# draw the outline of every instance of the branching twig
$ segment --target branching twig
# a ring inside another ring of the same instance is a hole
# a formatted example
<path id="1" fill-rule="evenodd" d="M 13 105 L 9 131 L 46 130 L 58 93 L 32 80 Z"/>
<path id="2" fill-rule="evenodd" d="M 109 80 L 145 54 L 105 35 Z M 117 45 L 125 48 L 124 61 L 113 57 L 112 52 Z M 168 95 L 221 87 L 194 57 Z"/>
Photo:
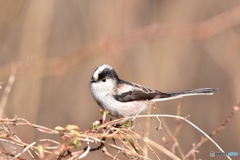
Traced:
<path id="1" fill-rule="evenodd" d="M 153 147 L 165 154 L 172 159 L 180 159 L 172 152 L 146 137 L 140 135 L 127 127 L 124 121 L 135 118 L 154 117 L 164 117 L 177 118 L 183 120 L 187 122 L 207 137 L 193 147 L 193 149 L 189 151 L 190 152 L 181 158 L 185 159 L 194 154 L 199 147 L 205 142 L 209 139 L 218 147 L 220 151 L 224 152 L 221 148 L 216 142 L 210 138 L 215 135 L 226 126 L 226 125 L 232 118 L 239 109 L 240 105 L 235 107 L 231 113 L 222 124 L 222 125 L 209 135 L 208 135 L 191 122 L 184 117 L 177 116 L 173 115 L 165 115 L 161 114 L 155 115 L 140 115 L 132 117 L 123 118 L 104 123 L 105 124 L 96 123 L 94 127 L 90 129 L 83 132 L 80 132 L 78 127 L 74 125 L 69 125 L 64 128 L 62 127 L 56 127 L 55 130 L 45 127 L 30 123 L 26 120 L 21 118 L 7 119 L 0 119 L 1 130 L 0 131 L 0 141 L 14 145 L 18 146 L 23 147 L 23 150 L 15 155 L 5 151 L 0 151 L 0 152 L 10 156 L 20 159 L 24 152 L 28 151 L 34 160 L 34 155 L 32 155 L 32 150 L 39 158 L 44 159 L 48 154 L 48 158 L 58 158 L 60 160 L 63 158 L 75 159 L 78 158 L 80 159 L 85 157 L 92 152 L 98 150 L 102 150 L 105 155 L 114 159 L 118 159 L 119 152 L 125 155 L 129 158 L 149 159 L 149 157 L 144 155 L 144 148 L 138 143 L 141 141 L 151 150 L 153 155 L 158 159 L 160 159 L 152 147 Z M 12 125 L 16 126 L 25 125 L 33 127 L 39 131 L 48 134 L 55 134 L 61 137 L 62 142 L 58 142 L 50 139 L 41 139 L 36 141 L 29 144 L 23 142 L 13 133 L 12 133 L 7 125 Z M 169 134 L 173 140 L 175 142 L 173 146 L 179 147 L 178 142 L 175 138 L 171 131 L 169 129 Z M 71 152 L 71 149 L 80 147 L 79 143 L 86 146 L 78 151 Z M 114 155 L 108 151 L 108 147 L 116 149 L 118 152 Z M 107 138 L 118 140 L 118 143 L 111 143 L 106 141 Z M 92 148 L 91 145 L 95 143 L 100 145 L 96 148 Z M 39 143 L 51 143 L 45 146 Z M 167 128 L 164 123 L 164 128 Z M 228 159 L 232 159 L 229 156 Z"/>
<path id="2" fill-rule="evenodd" d="M 234 106 L 231 113 L 228 116 L 222 124 L 207 137 L 207 136 L 205 138 L 201 138 L 203 139 L 189 151 L 185 156 L 186 158 L 188 157 L 194 152 L 204 143 L 207 141 L 208 141 L 209 138 L 208 137 L 212 137 L 218 133 L 220 131 L 225 128 L 227 124 L 233 117 L 239 109 L 240 108 L 240 104 L 237 105 L 239 106 Z M 221 151 L 223 152 L 222 149 Z"/>

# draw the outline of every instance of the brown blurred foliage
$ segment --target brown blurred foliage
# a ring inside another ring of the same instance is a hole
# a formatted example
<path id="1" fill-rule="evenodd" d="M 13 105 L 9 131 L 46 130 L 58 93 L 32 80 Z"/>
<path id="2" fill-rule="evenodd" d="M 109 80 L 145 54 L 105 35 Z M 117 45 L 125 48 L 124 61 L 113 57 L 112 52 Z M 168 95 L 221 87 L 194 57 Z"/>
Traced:
<path id="1" fill-rule="evenodd" d="M 97 66 L 105 63 L 113 66 L 118 73 L 120 78 L 166 92 L 171 91 L 207 87 L 221 88 L 221 92 L 217 93 L 213 96 L 204 96 L 184 98 L 182 116 L 190 115 L 189 119 L 206 132 L 209 133 L 219 126 L 230 111 L 232 106 L 240 103 L 240 78 L 239 74 L 240 44 L 240 2 L 236 0 L 189 1 L 159 1 L 155 0 L 147 1 L 86 1 L 64 0 L 52 1 L 0 1 L 0 81 L 4 83 L 0 92 L 1 98 L 8 79 L 11 74 L 11 67 L 16 67 L 16 78 L 7 102 L 4 117 L 12 118 L 16 115 L 34 123 L 53 128 L 58 125 L 63 126 L 74 123 L 84 129 L 91 127 L 92 122 L 100 118 L 99 108 L 91 96 L 89 89 L 89 82 L 91 75 Z M 240 147 L 240 141 L 239 137 L 240 131 L 238 122 L 240 121 L 238 113 L 224 130 L 217 134 L 214 138 L 223 149 L 228 152 L 239 151 Z M 202 135 L 187 124 L 183 123 L 183 128 L 179 135 L 179 143 L 185 153 L 192 148 L 192 144 L 198 142 Z M 170 101 L 157 103 L 162 113 L 171 114 L 176 114 L 176 108 L 179 100 Z M 157 125 L 157 120 L 151 119 L 149 137 L 158 143 L 162 143 L 162 137 L 167 135 L 162 130 L 156 131 L 153 127 Z M 27 132 L 16 128 L 16 132 L 23 140 L 31 142 L 37 139 L 42 135 L 33 130 Z M 197 158 L 209 159 L 210 151 L 219 151 L 212 143 L 206 143 L 199 151 Z M 105 155 L 100 152 L 96 152 L 87 156 L 88 159 L 105 159 Z M 171 119 L 166 119 L 170 129 L 176 129 L 176 123 Z M 214 157 L 220 159 L 225 159 L 225 157 Z"/>

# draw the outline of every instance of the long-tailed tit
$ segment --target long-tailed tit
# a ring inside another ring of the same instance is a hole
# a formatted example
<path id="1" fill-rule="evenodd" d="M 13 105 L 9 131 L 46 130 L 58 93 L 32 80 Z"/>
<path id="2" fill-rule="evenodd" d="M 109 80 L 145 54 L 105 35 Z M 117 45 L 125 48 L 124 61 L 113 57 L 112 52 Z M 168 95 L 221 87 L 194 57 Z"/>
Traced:
<path id="1" fill-rule="evenodd" d="M 111 115 L 118 117 L 126 117 L 135 116 L 144 112 L 147 111 L 148 107 L 152 102 L 157 101 L 161 101 L 179 98 L 186 96 L 199 95 L 211 95 L 219 90 L 215 88 L 204 88 L 188 90 L 181 91 L 171 92 L 166 93 L 151 89 L 147 87 L 138 84 L 127 82 L 123 80 L 119 79 L 119 78 L 115 71 L 111 66 L 107 65 L 102 65 L 97 68 L 93 74 L 91 79 L 90 86 L 91 92 L 94 98 L 100 107 L 104 109 L 109 111 Z"/>

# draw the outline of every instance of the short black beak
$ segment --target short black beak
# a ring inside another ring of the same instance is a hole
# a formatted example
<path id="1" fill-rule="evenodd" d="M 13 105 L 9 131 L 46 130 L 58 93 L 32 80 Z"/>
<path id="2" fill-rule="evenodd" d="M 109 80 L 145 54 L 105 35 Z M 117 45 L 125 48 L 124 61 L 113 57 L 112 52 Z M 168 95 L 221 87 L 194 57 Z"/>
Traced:
<path id="1" fill-rule="evenodd" d="M 96 82 L 92 77 L 90 82 L 92 83 L 95 83 Z"/>

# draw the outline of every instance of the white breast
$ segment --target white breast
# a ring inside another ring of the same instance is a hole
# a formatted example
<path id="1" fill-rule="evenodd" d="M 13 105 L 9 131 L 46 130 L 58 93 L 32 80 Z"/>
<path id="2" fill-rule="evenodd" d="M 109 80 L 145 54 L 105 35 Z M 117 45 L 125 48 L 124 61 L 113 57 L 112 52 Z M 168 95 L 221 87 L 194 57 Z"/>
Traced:
<path id="1" fill-rule="evenodd" d="M 107 110 L 109 111 L 111 115 L 118 117 L 129 117 L 138 115 L 145 112 L 148 108 L 149 101 L 139 101 L 123 102 L 117 101 L 107 89 L 99 88 L 99 85 L 95 83 L 92 83 L 91 86 L 91 92 L 93 96 L 97 102 L 102 108 Z"/>

